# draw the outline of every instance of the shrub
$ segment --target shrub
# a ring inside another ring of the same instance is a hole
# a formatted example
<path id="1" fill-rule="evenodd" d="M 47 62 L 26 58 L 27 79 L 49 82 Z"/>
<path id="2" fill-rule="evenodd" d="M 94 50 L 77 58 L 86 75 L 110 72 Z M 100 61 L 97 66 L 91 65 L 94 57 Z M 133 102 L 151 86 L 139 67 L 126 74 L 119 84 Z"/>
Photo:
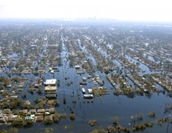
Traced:
<path id="1" fill-rule="evenodd" d="M 96 121 L 98 120 L 91 120 L 88 122 L 90 126 L 95 126 L 100 124 Z"/>
<path id="2" fill-rule="evenodd" d="M 155 111 L 151 112 L 147 115 L 150 117 L 155 117 L 156 113 Z"/>
<path id="3" fill-rule="evenodd" d="M 119 120 L 118 116 L 115 116 L 113 119 L 113 123 L 116 124 L 120 123 L 119 122 Z"/>
<path id="4" fill-rule="evenodd" d="M 74 121 L 76 116 L 74 115 L 76 114 L 70 114 L 70 120 L 73 120 Z"/>
<path id="5" fill-rule="evenodd" d="M 116 132 L 116 128 L 114 128 L 114 127 L 110 125 L 110 126 L 107 127 L 107 129 L 109 133 L 114 132 Z"/>

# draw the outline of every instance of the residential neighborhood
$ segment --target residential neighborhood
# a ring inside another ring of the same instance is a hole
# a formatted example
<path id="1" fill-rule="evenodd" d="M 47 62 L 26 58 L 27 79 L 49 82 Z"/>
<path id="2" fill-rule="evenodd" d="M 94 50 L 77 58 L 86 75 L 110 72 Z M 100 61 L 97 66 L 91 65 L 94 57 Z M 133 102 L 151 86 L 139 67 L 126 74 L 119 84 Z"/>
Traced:
<path id="1" fill-rule="evenodd" d="M 60 132 L 70 132 L 80 133 L 83 131 L 93 133 L 93 131 L 100 128 L 103 131 L 111 133 L 116 132 L 142 132 L 170 132 L 172 129 L 172 104 L 171 100 L 172 96 L 172 33 L 171 24 L 164 24 L 160 23 L 154 24 L 150 22 L 127 22 L 111 20 L 107 21 L 91 21 L 86 22 L 81 20 L 71 21 L 56 20 L 28 21 L 14 21 L 12 20 L 7 23 L 0 23 L 0 120 L 0 129 L 7 130 L 11 128 L 17 128 L 19 132 L 44 132 L 44 129 L 51 128 L 55 131 Z"/>

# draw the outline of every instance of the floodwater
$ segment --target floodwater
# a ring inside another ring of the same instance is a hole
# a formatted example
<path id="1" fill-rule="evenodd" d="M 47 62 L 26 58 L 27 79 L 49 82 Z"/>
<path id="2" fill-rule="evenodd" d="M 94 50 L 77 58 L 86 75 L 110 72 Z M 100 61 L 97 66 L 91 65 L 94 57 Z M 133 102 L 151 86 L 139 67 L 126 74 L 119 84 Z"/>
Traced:
<path id="1" fill-rule="evenodd" d="M 61 84 L 57 92 L 58 96 L 57 97 L 60 103 L 56 110 L 59 113 L 67 113 L 68 117 L 70 114 L 70 108 L 72 108 L 77 118 L 73 121 L 70 120 L 69 117 L 66 119 L 62 119 L 58 124 L 46 125 L 42 123 L 35 123 L 32 128 L 25 129 L 21 128 L 20 130 L 21 132 L 42 131 L 48 128 L 53 128 L 55 132 L 59 133 L 64 132 L 87 133 L 100 126 L 106 129 L 109 125 L 113 125 L 113 117 L 118 116 L 121 125 L 125 127 L 132 128 L 131 116 L 139 113 L 143 113 L 144 115 L 143 121 L 135 123 L 143 123 L 147 121 L 156 121 L 153 127 L 145 129 L 145 130 L 141 132 L 148 133 L 159 133 L 166 132 L 168 123 L 163 124 L 162 126 L 158 126 L 157 119 L 167 117 L 171 114 L 164 114 L 164 105 L 171 102 L 171 98 L 161 93 L 159 95 L 154 93 L 151 95 L 145 95 L 141 96 L 137 95 L 133 98 L 129 98 L 126 96 L 117 96 L 113 94 L 114 89 L 106 78 L 105 74 L 98 71 L 94 75 L 100 75 L 101 79 L 105 81 L 104 87 L 108 88 L 109 94 L 102 96 L 102 100 L 96 97 L 92 102 L 88 100 L 83 99 L 83 95 L 78 84 L 82 79 L 83 75 L 87 77 L 90 74 L 86 73 L 81 75 L 77 75 L 74 68 L 69 68 L 65 66 L 62 66 L 59 68 L 60 72 L 55 72 L 54 77 L 60 79 Z M 94 85 L 91 81 L 91 79 L 87 79 L 87 86 L 81 86 L 87 89 L 98 86 L 99 85 Z M 88 121 L 94 119 L 99 122 L 99 126 L 91 127 L 89 126 Z M 156 118 L 148 118 L 147 116 L 151 111 L 156 111 Z M 67 87 L 66 83 L 71 81 L 74 83 Z M 172 131 L 172 124 L 168 128 L 169 131 Z M 50 76 L 47 78 L 52 78 L 54 74 L 47 74 Z M 63 104 L 63 98 L 66 98 L 66 104 Z M 65 129 L 65 126 L 71 126 L 71 129 Z M 76 99 L 76 103 L 72 103 L 72 99 Z M 70 78 L 64 81 L 64 77 L 68 77 Z M 74 97 L 71 96 L 74 90 Z M 78 99 L 78 95 L 82 96 Z M 63 62 L 66 62 L 65 58 Z M 66 55 L 65 53 L 62 55 Z M 32 98 L 34 97 L 29 97 Z"/>
<path id="2" fill-rule="evenodd" d="M 45 74 L 38 75 L 46 79 L 55 78 L 60 80 L 60 86 L 57 91 L 57 98 L 59 101 L 59 105 L 56 109 L 57 113 L 65 113 L 69 116 L 71 107 L 77 117 L 73 122 L 69 118 L 65 119 L 61 119 L 58 124 L 46 125 L 43 123 L 34 123 L 32 127 L 28 128 L 19 127 L 19 131 L 22 133 L 39 132 L 43 132 L 47 128 L 53 128 L 56 133 L 66 133 L 70 132 L 81 133 L 89 133 L 94 129 L 100 126 L 102 127 L 106 129 L 109 125 L 113 125 L 113 117 L 118 115 L 120 125 L 130 128 L 135 124 L 131 120 L 131 116 L 140 113 L 144 113 L 143 121 L 139 121 L 135 123 L 143 123 L 147 121 L 155 121 L 154 127 L 149 127 L 142 131 L 144 133 L 170 133 L 172 130 L 172 125 L 167 123 L 165 123 L 159 127 L 157 121 L 159 118 L 170 117 L 170 113 L 164 114 L 164 105 L 171 102 L 171 98 L 165 94 L 160 93 L 160 94 L 153 93 L 149 95 L 144 94 L 143 96 L 137 95 L 133 98 L 129 98 L 126 96 L 117 96 L 113 94 L 114 89 L 111 85 L 107 79 L 105 74 L 97 70 L 94 74 L 99 75 L 101 79 L 105 81 L 104 87 L 108 89 L 110 95 L 104 95 L 101 100 L 97 97 L 92 100 L 87 100 L 83 98 L 83 95 L 80 89 L 84 87 L 86 90 L 90 88 L 99 86 L 92 83 L 91 79 L 87 79 L 87 85 L 80 87 L 78 82 L 82 81 L 83 76 L 87 77 L 90 74 L 86 73 L 81 75 L 76 73 L 75 68 L 69 68 L 69 61 L 67 61 L 68 53 L 66 50 L 64 43 L 62 47 L 63 51 L 61 54 L 63 66 L 59 66 L 59 72 L 54 72 L 54 74 L 49 73 Z M 93 119 L 98 120 L 99 126 L 91 127 L 89 126 L 88 121 Z M 142 69 L 146 71 L 145 73 L 149 74 L 151 73 L 148 68 L 144 64 L 140 64 Z M 156 118 L 151 118 L 147 117 L 148 114 L 153 111 L 157 112 L 156 113 Z M 33 101 L 37 94 L 30 95 L 32 94 L 27 94 L 27 99 Z M 29 79 L 33 78 L 32 73 L 26 77 Z M 113 61 L 120 67 L 120 63 L 115 60 Z M 93 63 L 95 59 L 91 55 L 88 57 L 92 59 Z M 67 86 L 68 81 L 73 83 L 69 86 Z M 63 99 L 66 98 L 66 104 L 63 104 Z M 66 126 L 71 126 L 71 129 L 65 129 Z M 10 128 L 2 125 L 1 129 L 6 128 Z M 71 102 L 74 99 L 76 99 L 76 103 Z M 1 75 L 5 75 L 8 69 Z M 136 60 L 132 59 L 131 60 L 136 63 Z M 162 88 L 157 85 L 158 88 L 162 90 Z M 79 100 L 78 95 L 82 96 Z M 74 97 L 71 96 L 74 91 Z M 67 80 L 63 79 L 67 76 Z M 132 85 L 133 87 L 132 81 L 129 81 Z M 28 90 L 28 86 L 24 89 Z M 44 91 L 43 94 L 40 98 L 44 96 Z M 129 55 L 127 58 L 130 59 Z M 84 47 L 82 50 L 84 51 Z"/>

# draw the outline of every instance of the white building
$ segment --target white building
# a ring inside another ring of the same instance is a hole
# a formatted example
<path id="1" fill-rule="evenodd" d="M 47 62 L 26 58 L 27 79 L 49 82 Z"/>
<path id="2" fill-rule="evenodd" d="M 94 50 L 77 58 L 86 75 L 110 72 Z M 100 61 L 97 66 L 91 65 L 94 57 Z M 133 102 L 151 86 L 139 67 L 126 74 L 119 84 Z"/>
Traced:
<path id="1" fill-rule="evenodd" d="M 47 79 L 44 83 L 44 85 L 56 85 L 57 81 L 57 79 Z"/>
<path id="2" fill-rule="evenodd" d="M 75 65 L 75 69 L 80 69 L 80 65 Z"/>

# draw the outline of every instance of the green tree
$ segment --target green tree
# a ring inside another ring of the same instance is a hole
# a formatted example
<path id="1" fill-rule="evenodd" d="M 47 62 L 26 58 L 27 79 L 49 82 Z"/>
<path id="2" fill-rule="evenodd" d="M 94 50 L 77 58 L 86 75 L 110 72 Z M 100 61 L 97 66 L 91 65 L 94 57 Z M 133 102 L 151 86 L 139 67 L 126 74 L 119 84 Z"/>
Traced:
<path id="1" fill-rule="evenodd" d="M 0 133 L 7 133 L 7 131 L 3 129 L 4 130 L 0 130 Z"/>

